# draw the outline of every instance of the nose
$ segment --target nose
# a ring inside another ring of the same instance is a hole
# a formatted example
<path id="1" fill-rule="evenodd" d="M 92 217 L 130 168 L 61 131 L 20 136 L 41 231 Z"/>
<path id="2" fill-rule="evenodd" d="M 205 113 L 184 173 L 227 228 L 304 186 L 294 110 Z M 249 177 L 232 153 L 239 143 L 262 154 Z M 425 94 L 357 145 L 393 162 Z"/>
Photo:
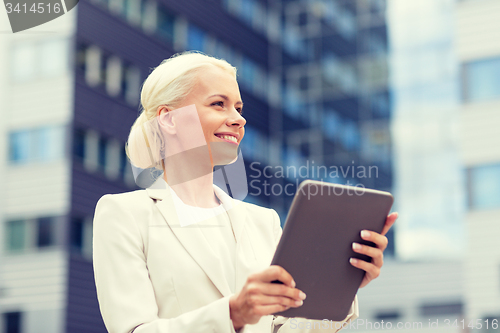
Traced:
<path id="1" fill-rule="evenodd" d="M 244 117 L 235 109 L 233 109 L 230 116 L 228 117 L 227 121 L 227 125 L 230 126 L 236 126 L 239 128 L 243 127 L 246 123 L 246 121 Z"/>

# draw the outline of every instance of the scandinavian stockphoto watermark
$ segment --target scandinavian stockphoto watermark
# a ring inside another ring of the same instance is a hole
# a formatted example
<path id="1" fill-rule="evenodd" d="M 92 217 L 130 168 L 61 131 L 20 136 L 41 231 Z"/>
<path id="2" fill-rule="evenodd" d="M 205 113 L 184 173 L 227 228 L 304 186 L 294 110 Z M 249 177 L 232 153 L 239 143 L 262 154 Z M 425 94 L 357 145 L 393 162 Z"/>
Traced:
<path id="1" fill-rule="evenodd" d="M 355 181 L 355 179 L 378 178 L 379 173 L 377 166 L 371 166 L 355 165 L 353 160 L 350 165 L 333 166 L 316 165 L 314 161 L 307 160 L 304 165 L 297 166 L 293 165 L 287 166 L 264 166 L 259 162 L 251 162 L 250 167 L 251 172 L 248 175 L 249 179 L 250 195 L 257 196 L 263 195 L 268 196 L 294 196 L 299 187 L 300 182 L 305 179 L 315 179 L 329 182 L 344 183 L 348 187 L 331 188 L 327 188 L 320 186 L 309 186 L 305 194 L 309 197 L 317 195 L 341 195 L 345 193 L 348 195 L 362 195 L 365 188 L 363 184 Z M 280 183 L 275 180 L 282 180 Z"/>
<path id="2" fill-rule="evenodd" d="M 4 0 L 4 3 L 11 27 L 13 33 L 15 33 L 29 29 L 43 24 L 53 20 L 65 14 L 76 6 L 79 0 Z"/>

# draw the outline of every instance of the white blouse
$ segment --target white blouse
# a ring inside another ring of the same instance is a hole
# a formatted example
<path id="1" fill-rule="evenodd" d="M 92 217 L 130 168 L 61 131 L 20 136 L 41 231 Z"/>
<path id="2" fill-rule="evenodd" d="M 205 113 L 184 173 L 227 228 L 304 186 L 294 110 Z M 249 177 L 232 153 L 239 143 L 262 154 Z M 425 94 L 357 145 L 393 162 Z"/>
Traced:
<path id="1" fill-rule="evenodd" d="M 213 208 L 204 208 L 188 205 L 183 202 L 171 188 L 171 191 L 175 206 L 178 211 L 178 216 L 181 226 L 188 228 L 196 227 L 200 228 L 215 254 L 219 258 L 224 270 L 224 274 L 228 282 L 231 292 L 235 293 L 235 265 L 236 241 L 233 229 L 226 211 L 222 204 Z"/>

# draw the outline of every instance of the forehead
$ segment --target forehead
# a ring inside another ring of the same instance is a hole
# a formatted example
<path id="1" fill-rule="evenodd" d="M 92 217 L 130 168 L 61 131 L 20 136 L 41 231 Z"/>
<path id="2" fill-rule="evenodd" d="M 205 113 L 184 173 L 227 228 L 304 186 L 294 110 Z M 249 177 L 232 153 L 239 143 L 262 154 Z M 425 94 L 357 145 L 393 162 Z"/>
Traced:
<path id="1" fill-rule="evenodd" d="M 198 76 L 197 85 L 196 83 L 195 89 L 198 93 L 209 94 L 221 93 L 228 94 L 236 94 L 239 98 L 239 88 L 235 76 L 227 71 L 215 66 L 210 66 L 210 67 L 203 69 Z"/>

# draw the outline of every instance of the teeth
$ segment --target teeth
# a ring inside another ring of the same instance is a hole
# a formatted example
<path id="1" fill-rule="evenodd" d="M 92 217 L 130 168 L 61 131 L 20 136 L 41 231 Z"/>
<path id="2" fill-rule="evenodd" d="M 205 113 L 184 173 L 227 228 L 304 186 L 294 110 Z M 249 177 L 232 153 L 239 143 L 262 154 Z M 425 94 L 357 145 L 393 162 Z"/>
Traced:
<path id="1" fill-rule="evenodd" d="M 236 137 L 229 135 L 221 135 L 220 137 L 225 140 L 228 140 L 233 142 L 237 142 L 237 141 Z"/>

